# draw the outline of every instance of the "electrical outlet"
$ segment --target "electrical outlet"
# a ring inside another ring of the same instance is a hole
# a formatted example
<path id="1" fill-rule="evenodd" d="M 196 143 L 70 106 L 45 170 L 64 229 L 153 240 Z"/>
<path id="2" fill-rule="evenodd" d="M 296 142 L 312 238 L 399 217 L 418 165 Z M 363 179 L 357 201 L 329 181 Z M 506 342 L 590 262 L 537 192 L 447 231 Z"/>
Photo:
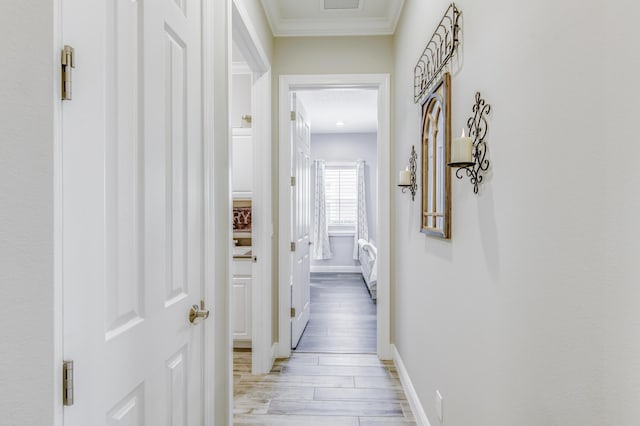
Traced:
<path id="1" fill-rule="evenodd" d="M 439 390 L 436 390 L 436 411 L 438 419 L 441 424 L 443 424 L 443 398 Z"/>

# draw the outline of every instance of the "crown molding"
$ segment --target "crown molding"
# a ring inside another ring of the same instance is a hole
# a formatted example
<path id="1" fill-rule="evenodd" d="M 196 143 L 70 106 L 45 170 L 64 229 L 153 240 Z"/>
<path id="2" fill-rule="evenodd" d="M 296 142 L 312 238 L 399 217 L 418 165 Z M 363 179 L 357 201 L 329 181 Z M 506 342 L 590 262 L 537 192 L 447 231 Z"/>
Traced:
<path id="1" fill-rule="evenodd" d="M 262 0 L 263 7 L 274 37 L 317 36 L 361 36 L 384 35 L 393 35 L 400 17 L 404 4 L 404 0 L 390 3 L 388 12 L 385 17 L 375 18 L 359 18 L 351 11 L 344 12 L 354 16 L 350 17 L 341 16 L 338 20 L 336 16 L 341 11 L 331 10 L 331 16 L 326 18 L 304 19 L 283 19 L 276 3 L 272 0 Z"/>

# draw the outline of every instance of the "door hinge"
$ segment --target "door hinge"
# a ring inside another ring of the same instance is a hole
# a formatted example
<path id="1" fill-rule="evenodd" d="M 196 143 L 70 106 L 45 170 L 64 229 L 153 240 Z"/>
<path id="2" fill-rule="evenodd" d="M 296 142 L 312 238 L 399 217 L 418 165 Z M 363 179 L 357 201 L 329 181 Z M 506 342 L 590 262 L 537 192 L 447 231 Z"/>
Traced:
<path id="1" fill-rule="evenodd" d="M 290 312 L 291 318 L 295 318 L 296 316 L 296 310 L 293 306 L 290 310 Z"/>
<path id="2" fill-rule="evenodd" d="M 72 68 L 75 68 L 75 63 L 74 50 L 70 45 L 65 45 L 62 51 L 61 56 L 61 100 L 72 100 Z"/>
<path id="3" fill-rule="evenodd" d="M 295 111 L 291 111 L 290 113 L 290 117 L 291 121 L 296 121 L 297 116 Z"/>
<path id="4" fill-rule="evenodd" d="M 63 406 L 70 406 L 74 404 L 74 365 L 73 361 L 63 361 Z"/>
<path id="5" fill-rule="evenodd" d="M 296 250 L 296 244 L 295 242 L 291 242 L 290 244 L 290 248 L 291 252 L 295 252 Z"/>
<path id="6" fill-rule="evenodd" d="M 290 186 L 296 186 L 296 178 L 295 176 L 291 176 L 290 182 Z"/>

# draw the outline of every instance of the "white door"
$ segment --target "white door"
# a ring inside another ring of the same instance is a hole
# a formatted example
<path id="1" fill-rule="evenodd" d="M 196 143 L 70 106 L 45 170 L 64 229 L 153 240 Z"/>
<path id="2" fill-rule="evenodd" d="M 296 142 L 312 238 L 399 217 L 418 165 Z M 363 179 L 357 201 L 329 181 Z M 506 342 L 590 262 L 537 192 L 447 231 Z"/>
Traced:
<path id="1" fill-rule="evenodd" d="M 292 271 L 291 292 L 291 305 L 292 309 L 291 324 L 291 342 L 292 348 L 296 348 L 309 319 L 310 309 L 310 174 L 310 126 L 305 109 L 294 92 L 292 96 L 292 102 L 295 118 L 291 125 L 292 149 L 292 175 L 295 179 L 295 184 L 291 188 L 292 201 L 291 206 L 292 228 L 291 233 L 294 244 L 291 262 Z"/>
<path id="2" fill-rule="evenodd" d="M 75 404 L 64 409 L 64 426 L 143 425 L 199 426 L 203 424 L 203 325 L 192 325 L 188 319 L 189 308 L 201 302 L 203 291 L 203 156 L 201 94 L 201 1 L 190 0 L 62 0 L 63 42 L 75 48 L 75 67 L 73 75 L 73 100 L 63 102 L 62 188 L 63 231 L 62 240 L 64 304 L 64 358 L 75 361 Z"/>

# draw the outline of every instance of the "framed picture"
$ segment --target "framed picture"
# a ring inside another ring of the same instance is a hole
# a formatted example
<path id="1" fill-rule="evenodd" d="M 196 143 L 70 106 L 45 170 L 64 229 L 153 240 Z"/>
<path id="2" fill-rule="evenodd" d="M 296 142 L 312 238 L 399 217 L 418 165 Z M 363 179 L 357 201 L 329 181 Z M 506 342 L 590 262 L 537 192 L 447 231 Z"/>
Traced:
<path id="1" fill-rule="evenodd" d="M 422 103 L 422 118 L 421 123 L 422 133 L 422 214 L 421 232 L 431 236 L 446 239 L 450 239 L 451 193 L 451 174 L 446 166 L 450 160 L 451 134 L 451 97 L 450 74 L 446 72 Z"/>

